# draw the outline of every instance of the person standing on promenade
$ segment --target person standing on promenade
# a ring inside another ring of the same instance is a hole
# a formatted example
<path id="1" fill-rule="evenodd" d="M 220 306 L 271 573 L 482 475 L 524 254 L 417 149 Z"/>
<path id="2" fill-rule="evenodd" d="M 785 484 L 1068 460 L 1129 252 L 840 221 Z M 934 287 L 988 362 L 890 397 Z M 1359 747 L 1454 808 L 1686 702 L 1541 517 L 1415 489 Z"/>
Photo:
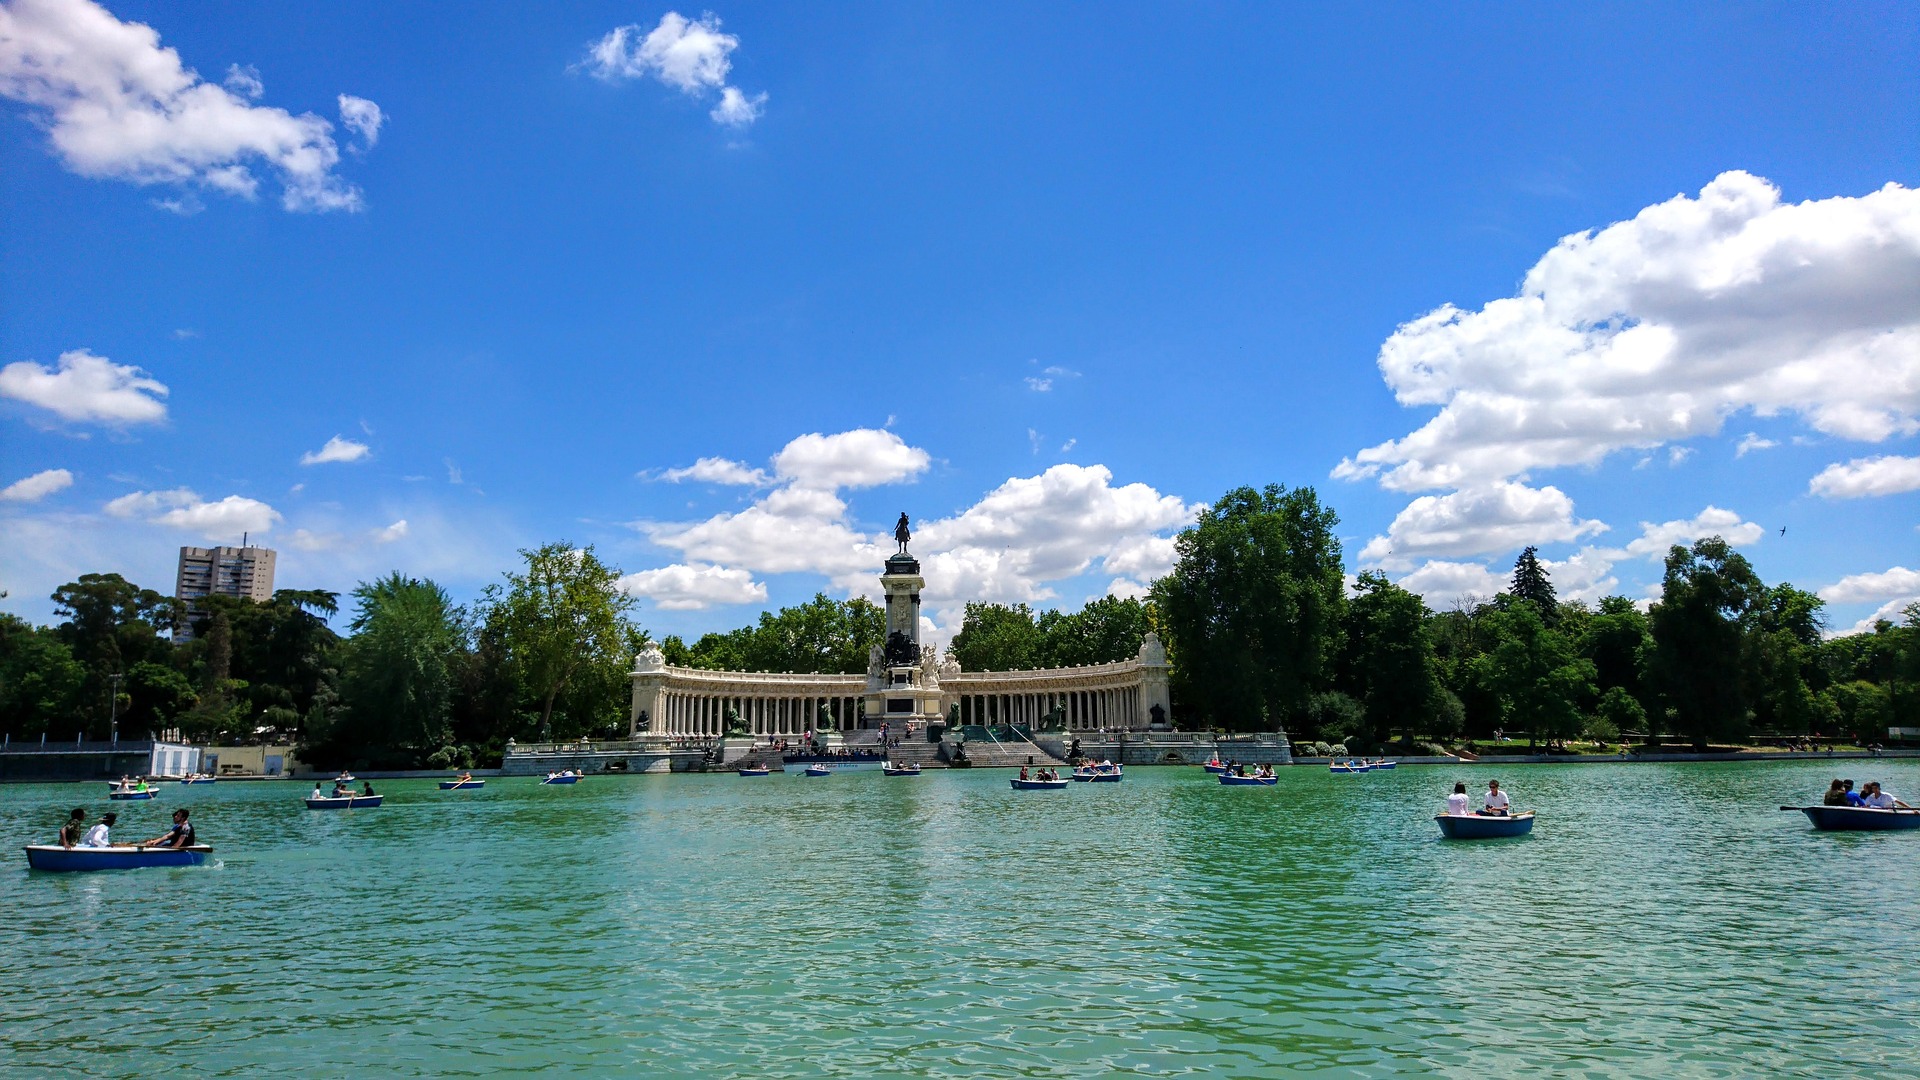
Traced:
<path id="1" fill-rule="evenodd" d="M 1500 789 L 1498 780 L 1490 780 L 1488 793 L 1485 797 L 1485 803 L 1482 813 L 1486 815 L 1497 816 L 1508 816 L 1510 802 L 1507 794 Z"/>
<path id="2" fill-rule="evenodd" d="M 59 830 L 59 841 L 62 847 L 70 849 L 78 844 L 86 831 L 85 819 L 87 815 L 84 808 L 73 808 L 68 819 Z"/>
<path id="3" fill-rule="evenodd" d="M 1470 812 L 1470 800 L 1464 782 L 1456 782 L 1453 793 L 1446 800 L 1446 813 L 1450 816 L 1468 816 Z"/>

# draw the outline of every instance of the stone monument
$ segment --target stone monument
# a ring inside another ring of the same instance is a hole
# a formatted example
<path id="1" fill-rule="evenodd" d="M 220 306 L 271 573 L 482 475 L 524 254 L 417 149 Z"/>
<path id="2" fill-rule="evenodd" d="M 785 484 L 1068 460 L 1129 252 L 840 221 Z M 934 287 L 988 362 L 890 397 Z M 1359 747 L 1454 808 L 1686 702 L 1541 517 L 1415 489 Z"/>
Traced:
<path id="1" fill-rule="evenodd" d="M 925 584 L 918 561 L 907 550 L 911 535 L 908 515 L 902 512 L 893 532 L 898 551 L 887 559 L 880 580 L 885 594 L 886 642 L 870 660 L 865 710 L 868 727 L 887 722 L 891 734 L 903 735 L 908 720 L 919 726 L 944 723 L 937 652 L 920 646 L 921 590 Z"/>

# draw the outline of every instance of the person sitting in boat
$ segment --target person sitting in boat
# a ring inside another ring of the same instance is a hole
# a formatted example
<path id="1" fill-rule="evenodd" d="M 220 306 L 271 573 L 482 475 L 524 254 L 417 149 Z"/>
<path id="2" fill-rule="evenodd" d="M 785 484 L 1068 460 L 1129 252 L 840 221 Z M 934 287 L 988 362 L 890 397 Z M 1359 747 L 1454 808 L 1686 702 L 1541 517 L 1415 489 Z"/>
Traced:
<path id="1" fill-rule="evenodd" d="M 1865 805 L 1862 795 L 1854 790 L 1854 780 L 1848 779 L 1843 781 L 1845 804 L 1854 807 L 1861 807 Z"/>
<path id="2" fill-rule="evenodd" d="M 462 784 L 471 782 L 473 778 L 470 771 L 463 771 L 457 782 Z"/>
<path id="3" fill-rule="evenodd" d="M 111 847 L 110 830 L 117 822 L 116 813 L 104 813 L 99 823 L 90 828 L 80 843 L 81 847 Z"/>
<path id="4" fill-rule="evenodd" d="M 1507 794 L 1501 790 L 1497 780 L 1490 780 L 1488 793 L 1485 797 L 1484 806 L 1480 813 L 1487 816 L 1508 816 L 1510 804 Z"/>
<path id="5" fill-rule="evenodd" d="M 1885 790 L 1879 782 L 1870 782 L 1863 797 L 1863 804 L 1869 808 L 1889 810 L 1896 809 L 1914 809 Z"/>
<path id="6" fill-rule="evenodd" d="M 59 832 L 59 842 L 63 848 L 72 848 L 81 841 L 86 831 L 86 812 L 84 808 L 74 808 Z"/>
<path id="7" fill-rule="evenodd" d="M 362 790 L 359 794 L 364 797 L 370 797 L 376 794 L 369 781 L 362 781 L 363 786 Z M 348 794 L 351 796 L 353 794 L 349 788 Z"/>
<path id="8" fill-rule="evenodd" d="M 177 809 L 173 814 L 173 826 L 161 837 L 147 841 L 139 845 L 143 847 L 158 847 L 174 849 L 181 849 L 191 846 L 195 843 L 194 828 L 188 821 L 189 811 L 185 809 Z"/>
<path id="9" fill-rule="evenodd" d="M 1832 782 L 1828 790 L 1823 797 L 1823 804 L 1829 806 L 1843 806 L 1848 805 L 1846 784 L 1843 780 L 1836 778 Z"/>
<path id="10" fill-rule="evenodd" d="M 310 794 L 309 799 L 318 800 L 325 797 L 322 787 L 317 781 L 315 788 Z"/>
<path id="11" fill-rule="evenodd" d="M 1470 816 L 1470 799 L 1464 782 L 1456 782 L 1453 793 L 1449 795 L 1446 801 L 1446 814 L 1450 816 Z"/>
<path id="12" fill-rule="evenodd" d="M 1018 778 L 1024 781 L 1030 779 L 1028 769 L 1023 766 L 1020 769 Z"/>

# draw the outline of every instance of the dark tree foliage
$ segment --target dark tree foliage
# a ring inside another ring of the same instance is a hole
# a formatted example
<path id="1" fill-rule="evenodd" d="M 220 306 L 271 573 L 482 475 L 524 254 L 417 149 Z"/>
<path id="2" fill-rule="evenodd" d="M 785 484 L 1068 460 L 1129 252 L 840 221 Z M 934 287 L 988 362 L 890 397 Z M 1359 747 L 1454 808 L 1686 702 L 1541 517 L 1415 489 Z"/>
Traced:
<path id="1" fill-rule="evenodd" d="M 1044 666 L 1045 642 L 1034 613 L 1026 604 L 1006 605 L 994 603 L 969 602 L 966 606 L 962 627 L 951 640 L 950 651 L 966 671 L 1025 670 Z"/>
<path id="2" fill-rule="evenodd" d="M 86 673 L 70 723 L 91 737 L 107 736 L 112 704 L 112 675 L 123 675 L 131 665 L 144 661 L 168 662 L 173 648 L 161 635 L 172 627 L 177 601 L 130 583 L 118 574 L 85 574 L 77 581 L 60 586 L 51 596 L 62 619 L 56 631 Z"/>
<path id="3" fill-rule="evenodd" d="M 1107 596 L 1090 601 L 1077 613 L 1052 609 L 1036 614 L 1025 604 L 968 603 L 961 628 L 950 643 L 950 651 L 966 671 L 1011 670 L 1081 666 L 1116 662 L 1137 657 L 1144 636 L 1151 630 L 1155 614 L 1152 605 L 1137 599 Z"/>
<path id="4" fill-rule="evenodd" d="M 1746 635 L 1766 601 L 1767 590 L 1745 559 L 1717 536 L 1697 541 L 1691 549 L 1674 545 L 1666 558 L 1662 598 L 1650 611 L 1650 627 L 1654 643 L 1648 666 L 1650 680 L 1669 715 L 1673 731 L 1703 748 L 1714 740 L 1735 740 L 1748 732 L 1752 689 L 1746 666 Z"/>
<path id="5" fill-rule="evenodd" d="M 1338 516 L 1322 506 L 1312 488 L 1287 489 L 1272 484 L 1261 491 L 1243 487 L 1225 495 L 1176 539 L 1177 563 L 1171 574 L 1155 583 L 1152 595 L 1181 666 L 1174 673 L 1189 720 L 1239 730 L 1271 729 L 1304 717 L 1310 695 L 1328 688 L 1341 644 L 1345 602 L 1340 543 L 1333 532 Z"/>
<path id="6" fill-rule="evenodd" d="M 870 648 L 885 641 L 885 612 L 864 597 L 838 602 L 820 593 L 805 604 L 762 613 L 756 625 L 724 633 L 708 633 L 689 648 L 675 636 L 661 643 L 669 663 L 715 670 L 856 674 L 867 671 Z"/>
<path id="7" fill-rule="evenodd" d="M 1410 736 L 1424 731 L 1434 709 L 1439 688 L 1436 657 L 1427 627 L 1429 613 L 1420 597 L 1388 581 L 1384 574 L 1370 572 L 1359 575 L 1357 595 L 1348 601 L 1346 619 L 1346 645 L 1342 665 L 1342 687 L 1364 705 L 1365 731 L 1336 733 L 1359 736 L 1368 749 L 1389 741 L 1396 732 Z M 1349 738 L 1348 747 L 1358 750 Z"/>
<path id="8" fill-rule="evenodd" d="M 72 650 L 56 631 L 35 627 L 13 614 L 0 614 L 0 731 L 17 739 L 50 735 L 76 735 L 88 676 L 87 667 L 74 658 Z"/>
<path id="9" fill-rule="evenodd" d="M 1537 559 L 1535 546 L 1527 546 L 1515 562 L 1510 589 L 1511 596 L 1516 600 L 1531 602 L 1543 619 L 1550 624 L 1556 619 L 1558 604 L 1550 576 Z"/>
<path id="10" fill-rule="evenodd" d="M 1646 654 L 1651 645 L 1651 636 L 1646 615 L 1627 598 L 1614 596 L 1602 599 L 1598 612 L 1590 615 L 1583 621 L 1575 641 L 1579 654 L 1594 664 L 1598 689 L 1603 694 L 1615 688 L 1623 689 L 1644 707 L 1649 700 L 1642 675 Z"/>

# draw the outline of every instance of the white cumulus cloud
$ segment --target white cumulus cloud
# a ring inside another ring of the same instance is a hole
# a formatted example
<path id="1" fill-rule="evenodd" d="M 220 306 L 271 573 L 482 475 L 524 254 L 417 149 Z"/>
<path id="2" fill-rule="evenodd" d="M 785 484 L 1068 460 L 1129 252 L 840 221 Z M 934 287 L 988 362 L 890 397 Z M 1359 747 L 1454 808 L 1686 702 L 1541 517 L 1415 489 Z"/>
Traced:
<path id="1" fill-rule="evenodd" d="M 279 175 L 283 205 L 290 210 L 358 210 L 362 193 L 334 173 L 340 155 L 329 122 L 309 112 L 296 116 L 281 108 L 253 104 L 265 90 L 252 68 L 231 67 L 225 85 L 205 81 L 145 24 L 122 22 L 92 0 L 16 0 L 0 8 L 0 94 L 32 107 L 57 159 L 82 176 L 124 180 L 140 184 L 175 183 L 254 198 L 260 185 L 253 169 L 262 166 Z"/>
<path id="2" fill-rule="evenodd" d="M 49 469 L 18 480 L 0 490 L 0 501 L 11 502 L 34 502 L 73 485 L 72 473 L 65 469 Z"/>
<path id="3" fill-rule="evenodd" d="M 1825 434 L 1869 442 L 1920 430 L 1920 192 L 1892 183 L 1870 194 L 1786 204 L 1770 182 L 1737 170 L 1719 175 L 1695 197 L 1681 195 L 1604 229 L 1567 236 L 1529 271 L 1518 294 L 1469 311 L 1447 304 L 1400 327 L 1380 349 L 1379 366 L 1398 401 L 1409 407 L 1436 406 L 1440 412 L 1416 431 L 1343 459 L 1336 477 L 1374 476 L 1395 491 L 1464 486 L 1557 466 L 1594 464 L 1620 448 L 1646 448 L 1719 431 L 1726 416 L 1747 408 L 1762 416 L 1791 411 Z"/>
<path id="4" fill-rule="evenodd" d="M 710 12 L 692 20 L 670 10 L 651 31 L 636 23 L 615 28 L 591 47 L 581 67 L 596 77 L 608 82 L 649 77 L 697 98 L 718 92 L 719 98 L 709 117 L 727 126 L 744 126 L 756 120 L 764 110 L 767 94 L 748 95 L 726 82 L 732 65 L 730 55 L 740 44 L 738 37 L 721 31 L 721 20 Z"/>
<path id="5" fill-rule="evenodd" d="M 196 533 L 213 540 L 237 540 L 242 533 L 260 533 L 268 531 L 283 517 L 268 504 L 250 498 L 234 495 L 215 501 L 206 501 L 188 488 L 179 488 L 166 491 L 136 491 L 110 501 L 103 507 L 109 515 L 149 522 Z"/>
<path id="6" fill-rule="evenodd" d="M 1741 439 L 1736 447 L 1735 457 L 1742 457 L 1751 452 L 1773 448 L 1778 445 L 1776 441 L 1763 438 L 1753 432 L 1748 432 Z"/>
<path id="7" fill-rule="evenodd" d="M 1429 607 L 1439 610 L 1450 608 L 1456 604 L 1488 600 L 1508 588 L 1508 577 L 1492 572 L 1485 564 L 1442 560 L 1431 560 L 1398 580 L 1400 586 L 1421 595 Z"/>
<path id="8" fill-rule="evenodd" d="M 1109 592 L 1131 596 L 1173 565 L 1173 542 L 1165 533 L 1192 522 L 1200 508 L 1141 484 L 1115 485 L 1107 467 L 1061 464 L 1037 476 L 1011 478 L 954 517 L 916 520 L 912 545 L 929 583 L 927 603 L 942 625 L 952 625 L 965 601 L 1040 602 L 1055 597 L 1051 584 L 1099 568 L 1114 577 Z M 774 459 L 776 486 L 744 509 L 690 522 L 635 522 L 652 543 L 681 553 L 684 566 L 709 568 L 702 579 L 716 578 L 721 567 L 746 575 L 801 572 L 821 574 L 849 594 L 872 595 L 879 566 L 892 550 L 890 530 L 869 532 L 855 523 L 840 490 L 911 480 L 928 467 L 931 456 L 888 431 L 864 429 L 830 435 L 812 434 L 796 437 Z M 692 578 L 684 568 L 657 580 L 662 596 Z"/>
<path id="9" fill-rule="evenodd" d="M 307 466 L 324 463 L 348 463 L 362 460 L 370 454 L 370 446 L 337 435 L 330 438 L 320 450 L 304 453 L 300 460 L 300 465 Z"/>
<path id="10" fill-rule="evenodd" d="M 1914 570 L 1901 566 L 1895 566 L 1886 571 L 1850 575 L 1831 585 L 1819 590 L 1818 595 L 1829 603 L 1856 603 L 1908 598 L 1920 595 L 1920 570 Z"/>
<path id="11" fill-rule="evenodd" d="M 731 486 L 765 486 L 772 482 L 767 473 L 740 462 L 718 457 L 702 457 L 691 466 L 665 470 L 658 475 L 661 480 L 674 483 L 692 481 Z"/>
<path id="12" fill-rule="evenodd" d="M 116 364 L 83 348 L 62 353 L 54 370 L 30 361 L 19 361 L 0 368 L 0 395 L 43 407 L 70 421 L 92 421 L 118 425 L 158 422 L 166 418 L 166 404 L 159 399 L 168 395 L 168 388 L 137 366 Z"/>
<path id="13" fill-rule="evenodd" d="M 1809 493 L 1829 498 L 1852 498 L 1886 496 L 1920 489 L 1920 457 L 1887 456 L 1855 459 L 1843 464 L 1830 465 L 1811 480 Z"/>
<path id="14" fill-rule="evenodd" d="M 1607 528 L 1602 522 L 1575 518 L 1573 501 L 1556 487 L 1532 488 L 1520 483 L 1502 481 L 1441 495 L 1418 497 L 1397 515 L 1384 536 L 1375 536 L 1358 555 L 1363 563 L 1409 567 L 1415 559 L 1490 554 L 1532 545 L 1572 541 Z"/>
<path id="15" fill-rule="evenodd" d="M 1689 546 L 1700 539 L 1717 535 L 1734 547 L 1747 546 L 1757 542 L 1765 530 L 1754 522 L 1746 521 L 1736 512 L 1709 505 L 1692 519 L 1673 520 L 1662 523 L 1641 522 L 1643 535 L 1627 544 L 1623 554 L 1661 561 L 1673 545 Z"/>
<path id="16" fill-rule="evenodd" d="M 871 487 L 910 480 L 926 470 L 932 460 L 925 450 L 910 446 L 890 430 L 858 429 L 830 435 L 812 433 L 796 437 L 772 458 L 776 475 L 801 487 L 828 490 Z"/>
<path id="17" fill-rule="evenodd" d="M 625 575 L 619 579 L 618 587 L 630 595 L 647 598 L 663 610 L 701 610 L 717 605 L 764 603 L 769 595 L 765 585 L 754 581 L 748 571 L 698 563 L 672 565 Z"/>
<path id="18" fill-rule="evenodd" d="M 339 94 L 337 98 L 340 118 L 343 126 L 359 135 L 367 147 L 371 147 L 377 143 L 380 131 L 388 117 L 374 101 L 348 94 Z"/>
<path id="19" fill-rule="evenodd" d="M 408 520 L 400 519 L 387 526 L 376 531 L 373 538 L 378 543 L 390 543 L 405 538 L 409 532 Z"/>

